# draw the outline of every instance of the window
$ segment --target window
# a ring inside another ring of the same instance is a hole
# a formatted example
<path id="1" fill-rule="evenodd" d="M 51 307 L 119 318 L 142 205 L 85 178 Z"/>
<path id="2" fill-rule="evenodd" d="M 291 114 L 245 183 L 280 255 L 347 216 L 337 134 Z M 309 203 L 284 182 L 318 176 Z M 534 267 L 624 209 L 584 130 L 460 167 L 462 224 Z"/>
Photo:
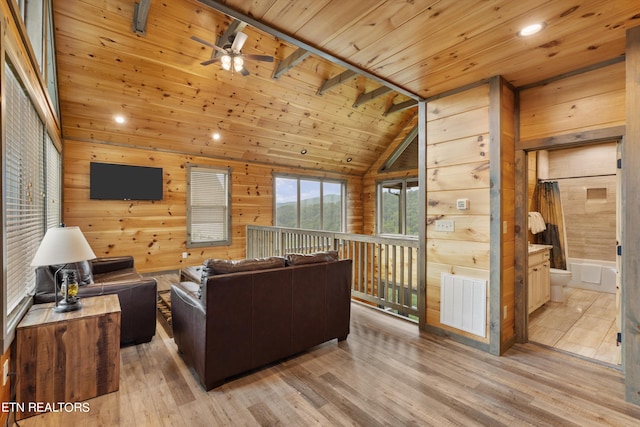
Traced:
<path id="1" fill-rule="evenodd" d="M 346 208 L 345 199 L 345 183 L 342 181 L 317 178 L 282 176 L 276 175 L 274 181 L 275 209 L 275 225 L 281 227 L 296 228 L 340 232 L 344 231 L 344 222 Z"/>
<path id="2" fill-rule="evenodd" d="M 57 82 L 57 73 L 55 56 L 54 32 L 52 7 L 50 2 L 48 2 L 49 7 L 47 24 L 46 51 L 46 79 L 48 92 L 55 111 L 59 114 L 59 106 L 57 90 L 58 87 Z"/>
<path id="3" fill-rule="evenodd" d="M 6 63 L 5 68 L 5 94 L 4 99 L 6 106 L 5 150 L 2 159 L 4 194 L 3 193 L 5 234 L 3 244 L 6 260 L 6 275 L 3 279 L 6 284 L 6 318 L 11 328 L 13 322 L 17 321 L 19 309 L 24 307 L 28 295 L 32 293 L 35 283 L 35 270 L 30 265 L 45 231 L 45 183 L 43 171 L 44 157 L 44 126 L 32 102 L 25 92 L 13 69 Z M 5 325 L 5 335 L 9 328 Z"/>
<path id="4" fill-rule="evenodd" d="M 378 205 L 377 226 L 378 234 L 391 234 L 417 236 L 419 232 L 418 209 L 418 192 L 419 188 L 417 178 L 402 179 L 385 181 L 378 184 Z"/>
<path id="5" fill-rule="evenodd" d="M 62 221 L 61 210 L 61 186 L 62 178 L 61 173 L 62 169 L 61 164 L 61 156 L 54 144 L 49 135 L 46 135 L 45 160 L 46 167 L 45 170 L 46 187 L 45 208 L 46 220 L 47 228 L 58 227 Z"/>
<path id="6" fill-rule="evenodd" d="M 44 22 L 45 10 L 43 0 L 25 0 L 23 12 L 23 18 L 32 48 L 35 54 L 38 65 L 41 67 L 42 74 L 44 74 L 43 59 L 43 44 L 45 31 Z"/>
<path id="7" fill-rule="evenodd" d="M 55 76 L 55 61 L 53 47 L 53 32 L 50 0 L 20 0 L 8 3 L 14 17 L 23 16 L 25 32 L 19 24 L 19 35 L 6 30 L 6 20 L 1 22 L 3 47 L 0 59 L 0 72 L 2 76 L 2 116 L 0 126 L 2 141 L 0 160 L 2 179 L 1 195 L 2 199 L 2 252 L 0 264 L 2 268 L 2 284 L 0 293 L 2 316 L 0 320 L 2 347 L 5 352 L 13 340 L 16 325 L 30 305 L 35 284 L 35 269 L 30 265 L 47 227 L 60 224 L 61 218 L 61 155 L 51 138 L 59 135 L 59 125 L 54 119 L 45 124 L 43 117 L 50 117 L 42 110 L 57 110 L 57 90 Z M 25 48 L 32 54 L 26 59 L 23 54 L 22 41 L 32 46 Z M 47 81 L 48 88 L 41 88 L 37 80 Z M 58 132 L 47 134 L 48 126 Z M 47 67 L 42 66 L 43 60 L 47 60 Z"/>
<path id="8" fill-rule="evenodd" d="M 230 169 L 191 165 L 187 164 L 187 247 L 196 247 L 226 245 L 231 244 L 230 233 L 231 224 L 230 209 L 230 192 L 229 185 L 231 173 Z"/>

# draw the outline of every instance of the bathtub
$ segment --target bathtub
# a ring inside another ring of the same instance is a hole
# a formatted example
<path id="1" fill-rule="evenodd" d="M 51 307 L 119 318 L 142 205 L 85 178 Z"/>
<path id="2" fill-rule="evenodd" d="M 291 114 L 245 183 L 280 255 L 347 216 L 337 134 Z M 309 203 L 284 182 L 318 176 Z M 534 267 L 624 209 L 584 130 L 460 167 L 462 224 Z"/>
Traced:
<path id="1" fill-rule="evenodd" d="M 616 274 L 617 270 L 615 262 L 611 261 L 592 260 L 586 259 L 569 258 L 567 261 L 567 269 L 572 272 L 572 277 L 567 286 L 569 287 L 592 290 L 610 293 L 616 293 Z"/>

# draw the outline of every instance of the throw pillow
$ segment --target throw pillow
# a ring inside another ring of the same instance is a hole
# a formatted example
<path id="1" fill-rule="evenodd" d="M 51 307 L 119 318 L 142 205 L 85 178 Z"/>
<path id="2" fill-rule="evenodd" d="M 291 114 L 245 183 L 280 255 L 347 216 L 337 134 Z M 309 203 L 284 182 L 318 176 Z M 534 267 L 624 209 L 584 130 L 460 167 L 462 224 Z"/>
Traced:
<path id="1" fill-rule="evenodd" d="M 338 261 L 339 260 L 338 251 L 325 251 L 323 252 L 317 252 L 309 254 L 300 254 L 294 253 L 284 255 L 287 261 L 287 265 L 299 265 L 315 263 Z"/>

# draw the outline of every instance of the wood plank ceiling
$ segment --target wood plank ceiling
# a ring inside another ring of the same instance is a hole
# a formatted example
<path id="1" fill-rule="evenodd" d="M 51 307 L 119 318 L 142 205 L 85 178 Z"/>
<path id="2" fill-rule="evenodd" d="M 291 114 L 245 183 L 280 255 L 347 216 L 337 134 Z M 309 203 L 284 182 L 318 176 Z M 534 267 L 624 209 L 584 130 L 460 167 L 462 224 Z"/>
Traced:
<path id="1" fill-rule="evenodd" d="M 640 4 L 635 0 L 540 1 L 536 0 L 440 0 L 418 1 L 378 0 L 341 1 L 333 0 L 227 0 L 223 2 L 187 0 L 150 1 L 145 35 L 133 32 L 134 0 L 53 0 L 63 136 L 68 139 L 105 142 L 319 170 L 360 175 L 366 172 L 391 142 L 406 135 L 415 121 L 416 107 L 393 112 L 393 107 L 446 92 L 499 74 L 518 87 L 619 57 L 625 53 L 625 29 L 640 24 Z M 216 10 L 212 6 L 244 16 L 338 59 L 339 65 L 326 59 L 325 55 L 306 53 L 295 58 L 298 46 L 250 25 L 242 30 L 249 36 L 242 53 L 275 56 L 275 63 L 246 61 L 249 77 L 223 70 L 216 63 L 205 67 L 199 64 L 211 58 L 212 50 L 190 39 L 192 35 L 215 43 L 235 19 Z M 534 21 L 545 21 L 546 29 L 529 39 L 515 36 L 519 28 Z M 350 65 L 374 76 L 346 75 Z M 357 106 L 358 96 L 383 94 Z M 119 126 L 112 118 L 121 113 L 127 121 Z M 323 91 L 331 79 L 344 81 Z M 218 141 L 211 137 L 216 131 L 222 136 Z M 390 91 L 381 81 L 399 89 Z"/>

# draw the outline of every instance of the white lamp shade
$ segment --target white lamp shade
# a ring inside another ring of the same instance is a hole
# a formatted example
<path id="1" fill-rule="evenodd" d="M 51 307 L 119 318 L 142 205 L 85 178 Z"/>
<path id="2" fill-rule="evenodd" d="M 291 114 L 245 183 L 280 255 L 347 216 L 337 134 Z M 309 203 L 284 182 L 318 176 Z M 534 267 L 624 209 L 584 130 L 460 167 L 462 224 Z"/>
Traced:
<path id="1" fill-rule="evenodd" d="M 55 228 L 50 228 L 46 233 L 35 255 L 31 265 L 35 267 L 39 266 L 56 265 L 72 263 L 94 259 L 96 256 L 81 231 L 79 227 L 57 227 Z"/>

